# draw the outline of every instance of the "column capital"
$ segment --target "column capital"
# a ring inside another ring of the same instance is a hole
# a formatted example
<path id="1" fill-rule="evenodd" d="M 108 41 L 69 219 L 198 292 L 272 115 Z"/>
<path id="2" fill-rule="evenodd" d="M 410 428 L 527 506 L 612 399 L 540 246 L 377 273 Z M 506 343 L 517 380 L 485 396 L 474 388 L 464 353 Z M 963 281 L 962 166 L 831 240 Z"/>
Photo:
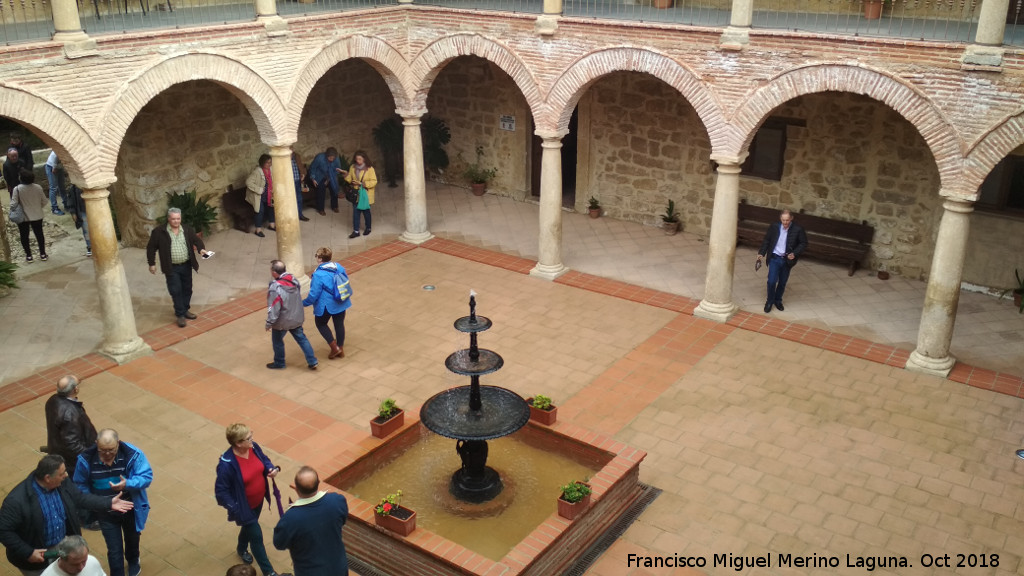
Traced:
<path id="1" fill-rule="evenodd" d="M 106 189 L 118 181 L 115 176 L 109 175 L 102 175 L 94 179 L 91 179 L 79 185 L 77 182 L 71 182 L 77 185 L 84 191 L 89 190 L 97 190 Z"/>
<path id="2" fill-rule="evenodd" d="M 419 127 L 422 123 L 422 118 L 419 116 L 402 116 L 402 123 L 404 127 Z"/>
<path id="3" fill-rule="evenodd" d="M 962 199 L 946 198 L 943 202 L 943 207 L 946 211 L 964 214 L 968 214 L 974 211 L 974 202 Z"/>
<path id="4" fill-rule="evenodd" d="M 95 199 L 100 199 L 100 200 L 108 198 L 111 194 L 107 188 L 84 188 L 83 187 L 81 197 L 86 200 Z"/>
<path id="5" fill-rule="evenodd" d="M 741 154 L 735 155 L 719 153 L 712 153 L 710 157 L 711 160 L 716 163 L 717 167 L 726 166 L 733 166 L 740 167 L 744 163 L 750 152 L 742 152 Z"/>
<path id="6" fill-rule="evenodd" d="M 269 145 L 269 154 L 274 158 L 286 157 L 290 157 L 293 151 L 292 144 L 288 144 L 284 145 Z"/>
<path id="7" fill-rule="evenodd" d="M 545 143 L 551 141 L 560 142 L 568 134 L 568 130 L 556 130 L 538 129 L 534 131 L 536 135 L 542 138 Z"/>
<path id="8" fill-rule="evenodd" d="M 396 108 L 395 112 L 404 119 L 414 118 L 418 119 L 427 113 L 426 107 L 417 107 L 415 108 Z"/>

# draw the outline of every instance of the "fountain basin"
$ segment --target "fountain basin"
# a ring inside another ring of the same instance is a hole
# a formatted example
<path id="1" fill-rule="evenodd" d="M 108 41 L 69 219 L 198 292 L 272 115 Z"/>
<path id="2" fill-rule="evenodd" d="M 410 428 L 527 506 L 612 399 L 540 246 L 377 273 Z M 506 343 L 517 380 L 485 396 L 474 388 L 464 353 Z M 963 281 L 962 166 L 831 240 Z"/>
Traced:
<path id="1" fill-rule="evenodd" d="M 365 501 L 349 493 L 350 516 L 345 531 L 346 546 L 349 554 L 382 571 L 397 574 L 411 573 L 465 575 L 469 574 L 546 575 L 561 573 L 580 557 L 585 550 L 640 496 L 639 467 L 646 453 L 604 436 L 560 422 L 555 429 L 529 423 L 515 435 L 518 440 L 551 452 L 572 454 L 578 459 L 592 463 L 596 471 L 588 481 L 593 486 L 592 506 L 572 523 L 556 515 L 554 502 L 558 495 L 557 488 L 535 504 L 552 510 L 549 514 L 505 555 L 495 560 L 421 527 L 406 538 L 374 526 L 373 502 Z M 344 491 L 431 433 L 417 421 L 347 465 L 328 479 L 328 483 Z"/>

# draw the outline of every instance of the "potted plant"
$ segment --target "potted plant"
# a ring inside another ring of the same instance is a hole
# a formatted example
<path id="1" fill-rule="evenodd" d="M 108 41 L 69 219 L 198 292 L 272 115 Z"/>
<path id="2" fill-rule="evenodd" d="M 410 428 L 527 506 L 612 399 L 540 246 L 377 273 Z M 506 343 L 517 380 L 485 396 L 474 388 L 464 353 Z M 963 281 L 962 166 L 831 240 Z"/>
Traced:
<path id="1" fill-rule="evenodd" d="M 401 506 L 402 490 L 384 496 L 374 510 L 375 524 L 402 536 L 408 536 L 416 527 L 416 512 L 410 509 Z"/>
<path id="2" fill-rule="evenodd" d="M 883 6 L 883 0 L 863 0 L 863 14 L 865 19 L 870 20 L 875 20 L 880 19 Z"/>
<path id="3" fill-rule="evenodd" d="M 557 407 L 552 404 L 551 398 L 540 394 L 527 399 L 530 409 L 530 419 L 541 424 L 549 426 L 555 423 L 557 416 Z"/>
<path id="4" fill-rule="evenodd" d="M 423 117 L 420 126 L 424 167 L 428 172 L 441 172 L 449 166 L 450 160 L 444 146 L 450 142 L 451 136 L 449 128 L 443 120 L 428 114 Z"/>
<path id="5" fill-rule="evenodd" d="M 198 196 L 197 190 L 194 189 L 172 194 L 168 201 L 168 208 L 177 208 L 181 210 L 182 222 L 190 227 L 200 236 L 209 235 L 212 229 L 212 225 L 217 221 L 217 209 L 209 203 L 209 198 Z M 166 214 L 157 219 L 158 225 L 166 226 Z"/>
<path id="6" fill-rule="evenodd" d="M 372 133 L 375 143 L 381 151 L 384 163 L 384 173 L 388 181 L 388 188 L 397 187 L 397 175 L 401 171 L 402 157 L 404 145 L 404 128 L 398 116 L 392 116 L 380 122 L 377 126 L 373 128 Z"/>
<path id="7" fill-rule="evenodd" d="M 10 294 L 13 289 L 18 287 L 17 286 L 15 273 L 18 267 L 17 264 L 0 260 L 0 297 Z"/>
<path id="8" fill-rule="evenodd" d="M 569 520 L 573 520 L 585 511 L 590 503 L 592 491 L 591 487 L 584 481 L 579 481 L 575 480 L 561 487 L 561 494 L 557 502 L 559 515 Z"/>
<path id="9" fill-rule="evenodd" d="M 589 214 L 591 218 L 597 218 L 601 216 L 601 207 L 599 201 L 595 197 L 591 196 L 588 201 L 588 208 Z"/>
<path id="10" fill-rule="evenodd" d="M 370 421 L 371 432 L 374 437 L 382 439 L 401 428 L 404 424 L 404 410 L 400 409 L 393 398 L 387 398 L 380 403 L 378 412 L 378 416 Z"/>
<path id="11" fill-rule="evenodd" d="M 481 196 L 486 192 L 487 184 L 496 177 L 497 167 L 483 168 L 481 159 L 485 150 L 481 144 L 476 147 L 476 158 L 475 162 L 469 163 L 462 174 L 471 182 L 473 195 Z"/>
<path id="12" fill-rule="evenodd" d="M 665 213 L 661 217 L 663 224 L 663 228 L 666 235 L 674 235 L 679 231 L 680 225 L 679 213 L 675 209 L 674 201 L 669 199 Z"/>

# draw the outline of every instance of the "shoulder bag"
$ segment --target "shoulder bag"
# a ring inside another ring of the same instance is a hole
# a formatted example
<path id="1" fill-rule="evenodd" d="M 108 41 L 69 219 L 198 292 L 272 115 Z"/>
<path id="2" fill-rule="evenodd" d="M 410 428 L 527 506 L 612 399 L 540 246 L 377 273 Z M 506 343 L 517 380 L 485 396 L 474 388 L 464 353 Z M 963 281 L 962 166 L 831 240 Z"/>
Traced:
<path id="1" fill-rule="evenodd" d="M 9 217 L 10 220 L 16 224 L 23 223 L 27 221 L 26 215 L 20 200 L 20 196 L 17 205 L 11 207 Z M 12 196 L 17 193 L 20 186 L 17 186 L 12 192 Z"/>

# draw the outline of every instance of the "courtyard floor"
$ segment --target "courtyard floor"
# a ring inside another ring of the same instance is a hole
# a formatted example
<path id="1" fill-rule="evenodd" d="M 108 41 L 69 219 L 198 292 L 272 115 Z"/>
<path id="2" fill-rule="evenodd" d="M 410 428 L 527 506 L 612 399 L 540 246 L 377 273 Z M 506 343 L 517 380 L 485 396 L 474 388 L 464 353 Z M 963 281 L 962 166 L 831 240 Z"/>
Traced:
<path id="1" fill-rule="evenodd" d="M 431 186 L 429 222 L 438 238 L 418 247 L 395 241 L 404 218 L 400 193 L 378 193 L 373 236 L 348 241 L 349 214 L 316 216 L 301 225 L 307 253 L 328 244 L 351 271 L 355 299 L 347 324 L 346 358 L 332 361 L 310 321 L 306 329 L 323 362 L 316 372 L 305 369 L 295 343 L 288 342 L 289 370 L 269 372 L 270 346 L 263 328 L 268 262 L 276 254 L 275 240 L 229 231 L 212 236 L 207 246 L 219 253 L 196 276 L 194 308 L 201 316 L 186 329 L 175 328 L 162 278 L 148 275 L 141 250 L 122 249 L 140 332 L 156 353 L 119 367 L 90 352 L 100 343 L 92 263 L 72 247 L 53 251 L 13 295 L 0 300 L 4 386 L 0 391 L 0 456 L 10 463 L 0 475 L 4 491 L 29 474 L 45 436 L 42 405 L 60 374 L 87 375 L 81 395 L 97 427 L 112 427 L 147 453 L 155 469 L 152 517 L 143 538 L 143 567 L 146 575 L 216 575 L 234 563 L 234 530 L 212 497 L 213 473 L 227 423 L 246 421 L 289 479 L 303 462 L 316 466 L 325 477 L 373 443 L 367 425 L 381 399 L 391 396 L 413 413 L 431 394 L 465 382 L 444 370 L 443 358 L 466 343 L 450 324 L 465 313 L 469 289 L 479 293 L 479 312 L 495 321 L 483 339 L 505 358 L 505 367 L 485 381 L 527 395 L 549 394 L 559 406 L 560 427 L 590 429 L 648 451 L 640 479 L 664 491 L 588 573 L 603 575 L 674 574 L 683 570 L 629 568 L 626 555 L 700 556 L 707 559 L 706 573 L 735 573 L 734 568 L 712 565 L 714 554 L 772 555 L 772 568 L 749 570 L 757 573 L 864 572 L 845 566 L 846 556 L 904 556 L 913 567 L 875 572 L 923 575 L 950 571 L 922 565 L 922 556 L 998 554 L 998 567 L 955 570 L 964 574 L 1018 574 L 1024 547 L 1023 462 L 1013 456 L 1024 435 L 1021 387 L 1024 324 L 1005 302 L 978 294 L 962 295 L 953 352 L 960 360 L 951 381 L 908 372 L 900 368 L 913 347 L 924 284 L 895 278 L 884 282 L 865 272 L 848 279 L 844 268 L 807 262 L 794 270 L 785 313 L 761 314 L 763 279 L 752 270 L 753 250 L 739 250 L 735 299 L 745 310 L 724 326 L 690 315 L 702 292 L 707 246 L 693 235 L 664 236 L 658 228 L 565 213 L 564 261 L 573 271 L 552 283 L 526 276 L 536 257 L 537 206 L 489 196 L 477 199 L 457 188 Z M 840 569 L 780 569 L 777 554 L 838 556 Z M 99 533 L 85 533 L 98 557 L 106 558 Z M 286 553 L 271 554 L 278 572 L 289 570 Z M 269 534 L 277 515 L 265 513 L 261 521 Z M 17 574 L 4 562 L 0 574 Z"/>

